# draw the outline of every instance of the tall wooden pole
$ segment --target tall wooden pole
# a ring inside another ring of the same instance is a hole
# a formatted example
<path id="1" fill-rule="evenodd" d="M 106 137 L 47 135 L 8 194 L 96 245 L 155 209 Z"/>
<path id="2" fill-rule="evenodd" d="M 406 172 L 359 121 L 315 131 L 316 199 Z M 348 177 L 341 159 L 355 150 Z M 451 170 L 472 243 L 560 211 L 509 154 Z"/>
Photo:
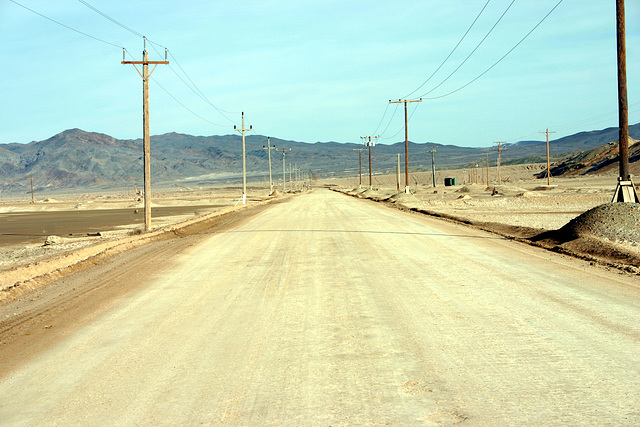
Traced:
<path id="1" fill-rule="evenodd" d="M 145 231 L 151 230 L 151 194 L 150 151 L 150 138 L 149 105 L 149 78 L 148 53 L 145 48 L 143 55 L 143 166 L 144 170 L 143 174 L 144 184 L 144 211 Z"/>
<path id="2" fill-rule="evenodd" d="M 237 130 L 235 124 L 233 129 L 242 133 L 242 142 L 243 164 L 243 189 L 242 200 L 243 204 L 246 204 L 246 159 L 245 136 L 245 132 L 253 130 L 251 125 L 249 129 L 245 128 L 244 112 L 242 112 L 242 128 Z"/>
<path id="3" fill-rule="evenodd" d="M 286 152 L 291 151 L 291 149 L 285 149 L 284 147 L 280 150 L 276 149 L 276 151 L 282 152 L 283 158 L 283 176 L 282 180 L 283 184 L 283 193 L 286 193 L 286 168 L 285 164 Z"/>
<path id="4" fill-rule="evenodd" d="M 396 171 L 397 185 L 397 190 L 399 194 L 400 190 L 400 153 L 398 153 L 397 156 L 397 167 Z"/>
<path id="5" fill-rule="evenodd" d="M 145 231 L 149 231 L 151 227 L 151 185 L 150 181 L 151 177 L 150 170 L 150 137 L 149 114 L 149 79 L 158 64 L 170 64 L 166 59 L 167 51 L 165 48 L 165 61 L 148 61 L 148 53 L 146 49 L 146 37 L 144 39 L 143 61 L 125 61 L 125 53 L 123 49 L 123 59 L 122 64 L 132 64 L 136 69 L 143 80 L 143 164 L 144 186 L 144 193 L 143 197 L 144 203 L 144 227 Z M 148 64 L 154 64 L 154 68 L 149 72 Z M 142 65 L 142 72 L 141 74 L 136 65 Z"/>
<path id="6" fill-rule="evenodd" d="M 538 132 L 541 133 L 545 133 L 546 135 L 546 146 L 547 166 L 547 171 L 548 185 L 550 185 L 550 175 L 551 177 L 550 168 L 550 156 L 549 139 L 549 135 L 550 133 L 555 133 L 555 131 L 551 131 L 551 132 L 547 128 L 545 132 Z"/>
<path id="7" fill-rule="evenodd" d="M 360 138 L 365 138 L 366 142 L 367 140 L 366 145 L 368 146 L 369 154 L 369 186 L 371 190 L 372 188 L 372 150 L 371 152 L 372 146 L 375 146 L 375 141 L 372 141 L 372 138 L 376 139 L 380 137 L 378 136 L 368 136 Z"/>
<path id="8" fill-rule="evenodd" d="M 271 153 L 270 155 L 271 150 L 276 148 L 275 146 L 271 146 L 270 143 L 270 137 L 268 137 L 267 142 L 267 146 L 263 146 L 263 149 L 267 149 L 268 153 L 269 174 L 270 195 L 271 194 L 273 193 L 273 181 L 272 176 L 271 157 Z"/>
<path id="9" fill-rule="evenodd" d="M 34 204 L 35 204 L 34 192 L 33 181 L 33 175 L 30 176 L 31 188 L 31 193 L 32 199 L 31 203 Z"/>
<path id="10" fill-rule="evenodd" d="M 427 150 L 431 152 L 432 160 L 432 169 L 433 185 L 434 189 L 436 186 L 436 182 L 435 163 L 435 155 L 436 149 L 435 147 L 431 147 Z"/>
<path id="11" fill-rule="evenodd" d="M 359 155 L 359 187 L 363 186 L 362 185 L 362 167 L 361 154 L 364 149 L 360 148 L 361 149 L 353 149 L 354 151 L 358 151 Z"/>
<path id="12" fill-rule="evenodd" d="M 625 11 L 624 0 L 616 0 L 617 34 L 617 58 L 618 80 L 619 129 L 619 176 L 621 181 L 626 181 L 630 180 L 629 162 L 629 153 L 628 142 L 629 138 L 628 123 L 627 81 L 626 80 L 626 52 L 625 29 Z"/>
<path id="13" fill-rule="evenodd" d="M 498 144 L 498 163 L 497 167 L 498 175 L 498 185 L 501 185 L 501 154 L 502 144 L 504 144 L 507 142 L 500 141 L 498 142 L 494 142 L 494 144 Z"/>
<path id="14" fill-rule="evenodd" d="M 409 183 L 408 160 L 408 123 L 407 108 L 407 104 L 413 102 L 422 102 L 422 99 L 417 100 L 407 100 L 389 101 L 389 103 L 404 103 L 405 131 L 405 193 L 410 193 L 409 187 Z"/>

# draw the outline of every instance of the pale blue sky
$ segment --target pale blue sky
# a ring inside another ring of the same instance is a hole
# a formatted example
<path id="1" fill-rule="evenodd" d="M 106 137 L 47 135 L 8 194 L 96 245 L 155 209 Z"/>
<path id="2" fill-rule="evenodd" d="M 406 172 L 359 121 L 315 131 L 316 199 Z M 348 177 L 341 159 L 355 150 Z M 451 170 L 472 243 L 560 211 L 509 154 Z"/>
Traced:
<path id="1" fill-rule="evenodd" d="M 403 98 L 423 83 L 446 58 L 484 6 L 487 0 L 249 1 L 87 0 L 92 6 L 168 49 L 179 62 L 158 66 L 151 82 L 151 134 L 177 132 L 198 135 L 232 134 L 242 110 L 257 134 L 308 142 L 325 141 L 360 142 L 360 136 L 382 134 L 381 144 L 404 140 L 402 107 L 387 100 Z M 548 128 L 557 132 L 553 137 L 617 125 L 615 0 L 564 0 L 550 16 L 506 58 L 477 81 L 450 96 L 428 100 L 460 88 L 486 70 L 515 45 L 557 4 L 558 0 L 517 0 L 475 53 L 451 78 L 417 104 L 410 105 L 409 137 L 412 141 L 473 146 L 491 146 L 493 141 L 514 142 L 525 139 L 544 139 L 538 132 Z M 7 0 L 0 0 L 0 54 L 3 63 L 0 79 L 0 142 L 26 142 L 45 139 L 70 127 L 105 133 L 118 138 L 139 138 L 142 134 L 142 81 L 131 65 L 121 65 L 122 49 L 91 39 L 55 24 Z M 101 16 L 77 0 L 15 0 L 66 25 L 128 50 L 139 61 L 143 40 Z M 438 73 L 411 97 L 422 96 L 448 76 L 477 45 L 512 1 L 491 0 L 468 35 Z M 640 122 L 640 0 L 627 0 L 627 56 L 630 123 Z M 228 113 L 226 118 L 199 97 L 175 75 L 191 78 L 211 103 Z M 201 118 L 192 114 L 170 97 L 159 85 Z M 161 59 L 150 46 L 150 59 Z"/>

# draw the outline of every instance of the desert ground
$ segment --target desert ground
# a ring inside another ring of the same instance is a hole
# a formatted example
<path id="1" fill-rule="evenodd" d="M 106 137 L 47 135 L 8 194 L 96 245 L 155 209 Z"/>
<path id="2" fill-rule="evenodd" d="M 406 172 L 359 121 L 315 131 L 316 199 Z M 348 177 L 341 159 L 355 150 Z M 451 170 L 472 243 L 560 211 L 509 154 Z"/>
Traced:
<path id="1" fill-rule="evenodd" d="M 533 175 L 545 169 L 545 164 L 502 166 L 499 183 L 496 167 L 489 169 L 436 171 L 436 188 L 433 184 L 431 171 L 409 174 L 411 194 L 404 194 L 404 174 L 400 175 L 400 195 L 397 189 L 397 175 L 373 175 L 371 188 L 368 174 L 363 171 L 361 186 L 359 177 L 319 180 L 310 184 L 317 187 L 327 186 L 358 197 L 387 202 L 395 207 L 458 221 L 517 238 L 529 238 L 546 231 L 559 229 L 581 214 L 597 206 L 610 202 L 616 186 L 616 176 L 612 174 L 564 178 L 552 176 L 551 185 L 547 185 L 547 178 L 537 179 Z M 132 194 L 110 193 L 97 193 L 38 195 L 31 204 L 31 195 L 0 199 L 0 273 L 20 269 L 27 273 L 30 266 L 39 266 L 38 275 L 49 269 L 57 270 L 61 265 L 54 260 L 66 258 L 84 248 L 128 238 L 141 233 L 143 221 L 143 203 Z M 152 201 L 152 229 L 159 230 L 217 212 L 232 210 L 241 204 L 241 188 L 212 187 L 155 192 Z M 634 266 L 640 256 L 640 248 L 636 239 L 606 241 L 630 257 L 618 257 L 612 265 Z M 248 190 L 248 204 L 272 200 L 264 183 L 250 183 Z M 443 186 L 444 178 L 457 178 L 457 186 Z M 574 246 L 573 254 L 580 256 L 590 251 Z M 290 184 L 290 188 L 299 193 L 301 186 Z M 12 286 L 6 279 L 0 286 Z"/>
<path id="2" fill-rule="evenodd" d="M 40 280 L 26 281 L 2 293 L 0 332 L 0 421 L 10 425 L 152 425 L 156 424 L 267 425 L 637 425 L 640 419 L 637 409 L 638 381 L 637 349 L 640 344 L 640 296 L 637 275 L 534 246 L 446 218 L 440 218 L 390 202 L 378 202 L 320 188 L 313 191 L 226 208 L 146 233 L 122 237 L 126 251 L 105 240 L 82 249 L 111 245 L 107 256 L 90 258 L 85 264 L 50 276 L 47 286 L 26 290 Z M 471 194 L 472 199 L 497 197 Z"/>

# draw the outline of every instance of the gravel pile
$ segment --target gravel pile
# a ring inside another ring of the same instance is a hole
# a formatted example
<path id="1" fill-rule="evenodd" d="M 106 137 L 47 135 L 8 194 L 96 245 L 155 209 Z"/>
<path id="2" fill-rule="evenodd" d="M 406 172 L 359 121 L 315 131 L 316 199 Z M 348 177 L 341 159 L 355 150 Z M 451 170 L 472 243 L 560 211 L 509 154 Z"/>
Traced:
<path id="1" fill-rule="evenodd" d="M 572 220 L 559 231 L 566 236 L 571 238 L 588 237 L 597 237 L 606 239 L 615 242 L 624 242 L 636 245 L 640 245 L 640 204 L 628 203 L 607 203 L 589 210 Z"/>

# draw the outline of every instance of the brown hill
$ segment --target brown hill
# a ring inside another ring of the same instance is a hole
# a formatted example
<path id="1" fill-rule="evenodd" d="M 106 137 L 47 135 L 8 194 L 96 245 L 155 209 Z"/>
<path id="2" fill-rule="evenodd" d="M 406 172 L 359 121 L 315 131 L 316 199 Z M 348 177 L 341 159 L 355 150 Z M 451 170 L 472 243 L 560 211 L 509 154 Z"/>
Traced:
<path id="1" fill-rule="evenodd" d="M 619 162 L 619 149 L 618 142 L 616 141 L 593 149 L 580 152 L 552 164 L 551 171 L 551 176 L 570 176 L 594 174 L 614 174 L 618 172 Z M 629 149 L 630 174 L 635 175 L 640 175 L 640 141 L 631 139 Z M 546 170 L 536 175 L 536 177 L 541 178 L 546 177 Z"/>

